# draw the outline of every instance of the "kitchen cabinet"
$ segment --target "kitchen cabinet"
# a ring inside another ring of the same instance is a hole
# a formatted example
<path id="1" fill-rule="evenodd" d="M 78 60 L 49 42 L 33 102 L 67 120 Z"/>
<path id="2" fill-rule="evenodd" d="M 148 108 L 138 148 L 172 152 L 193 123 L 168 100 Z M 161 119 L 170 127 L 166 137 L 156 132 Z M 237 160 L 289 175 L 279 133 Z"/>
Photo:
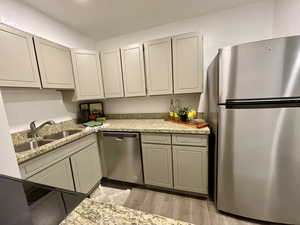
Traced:
<path id="1" fill-rule="evenodd" d="M 207 147 L 208 145 L 208 140 L 207 135 L 203 135 L 187 134 L 173 134 L 172 136 L 172 140 L 174 145 L 185 145 L 190 146 L 188 145 L 194 146 L 198 146 Z"/>
<path id="2" fill-rule="evenodd" d="M 100 159 L 99 151 L 97 143 L 94 143 L 77 153 L 71 156 L 71 160 L 76 190 L 76 191 L 84 193 L 88 193 L 101 179 L 102 177 L 102 173 Z"/>
<path id="3" fill-rule="evenodd" d="M 148 143 L 165 144 L 171 144 L 171 136 L 170 134 L 154 133 L 143 133 L 141 136 L 142 143 Z"/>
<path id="4" fill-rule="evenodd" d="M 20 165 L 20 172 L 23 179 L 52 186 L 85 193 L 89 193 L 102 177 L 101 162 L 96 133 L 90 135 L 86 136 L 67 144 L 52 151 L 27 161 Z"/>
<path id="5" fill-rule="evenodd" d="M 202 92 L 203 68 L 203 59 L 202 57 L 203 53 L 202 38 L 199 34 L 195 33 L 189 33 L 185 34 L 179 35 L 172 37 L 173 61 L 173 67 L 174 89 L 174 94 L 189 93 Z"/>
<path id="6" fill-rule="evenodd" d="M 141 138 L 142 142 L 143 162 L 145 184 L 172 189 L 179 191 L 190 192 L 203 195 L 208 195 L 208 135 L 194 134 L 178 134 L 146 133 L 142 133 Z"/>
<path id="7" fill-rule="evenodd" d="M 108 50 L 104 50 L 100 52 L 100 55 L 102 72 L 104 87 L 104 93 L 106 98 L 111 98 L 124 97 L 123 82 L 122 74 L 121 61 L 120 49 L 112 49 Z"/>
<path id="8" fill-rule="evenodd" d="M 172 55 L 171 38 L 162 38 L 164 39 L 155 40 L 144 43 L 145 51 L 145 60 L 147 87 L 147 95 L 155 95 L 172 94 L 173 92 L 172 64 Z"/>
<path id="9" fill-rule="evenodd" d="M 66 89 L 74 89 L 74 82 L 72 65 L 70 49 L 61 45 L 54 43 L 44 39 L 38 37 L 34 37 L 34 41 L 35 45 L 37 58 L 39 67 L 42 84 L 43 88 Z"/>
<path id="10" fill-rule="evenodd" d="M 150 144 L 142 144 L 143 159 L 144 173 L 145 184 L 153 185 L 162 187 L 173 188 L 173 184 L 172 161 L 172 153 L 170 145 Z"/>
<path id="11" fill-rule="evenodd" d="M 174 183 L 174 189 L 204 194 L 208 194 L 208 176 L 207 178 L 208 170 L 208 162 L 207 149 L 205 148 L 189 146 L 173 146 L 173 161 Z"/>
<path id="12" fill-rule="evenodd" d="M 65 189 L 74 191 L 74 186 L 72 177 L 72 173 L 70 164 L 69 159 L 65 159 L 45 169 L 29 178 L 28 180 L 34 182 L 47 185 Z"/>
<path id="13" fill-rule="evenodd" d="M 33 42 L 32 35 L 3 24 L 0 24 L 0 82 L 0 86 L 11 87 L 34 87 L 39 88 L 41 87 L 37 63 L 35 55 Z"/>
<path id="14" fill-rule="evenodd" d="M 100 65 L 98 53 L 99 52 L 87 50 L 72 50 L 72 57 L 74 73 L 75 82 L 76 90 L 75 88 L 76 96 L 76 100 L 82 100 L 97 99 L 104 98 L 102 78 Z"/>
<path id="15" fill-rule="evenodd" d="M 144 96 L 146 96 L 145 79 L 144 65 L 143 46 L 140 44 L 134 44 L 136 45 L 131 45 L 123 48 L 121 49 L 122 67 L 123 74 L 124 88 L 125 97 Z"/>

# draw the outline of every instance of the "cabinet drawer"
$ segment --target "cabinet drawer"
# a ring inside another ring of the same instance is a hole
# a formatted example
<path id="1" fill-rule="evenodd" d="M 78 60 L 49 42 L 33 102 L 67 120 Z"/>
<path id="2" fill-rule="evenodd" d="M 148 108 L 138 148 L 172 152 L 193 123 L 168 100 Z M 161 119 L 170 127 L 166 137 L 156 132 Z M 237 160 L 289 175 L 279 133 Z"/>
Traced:
<path id="1" fill-rule="evenodd" d="M 142 142 L 145 143 L 150 143 L 167 144 L 171 144 L 171 136 L 170 134 L 154 133 L 143 133 L 141 136 Z"/>
<path id="2" fill-rule="evenodd" d="M 58 148 L 54 150 L 31 160 L 20 165 L 20 169 L 22 178 L 26 178 L 36 173 L 62 159 L 80 150 L 85 147 L 94 143 L 97 142 L 96 136 L 97 135 L 94 134 L 87 136 L 75 141 Z"/>
<path id="3" fill-rule="evenodd" d="M 208 139 L 207 135 L 200 135 L 182 134 L 174 134 L 173 136 L 172 134 L 173 144 L 176 145 L 183 145 L 200 146 L 204 146 L 204 147 L 208 146 Z"/>

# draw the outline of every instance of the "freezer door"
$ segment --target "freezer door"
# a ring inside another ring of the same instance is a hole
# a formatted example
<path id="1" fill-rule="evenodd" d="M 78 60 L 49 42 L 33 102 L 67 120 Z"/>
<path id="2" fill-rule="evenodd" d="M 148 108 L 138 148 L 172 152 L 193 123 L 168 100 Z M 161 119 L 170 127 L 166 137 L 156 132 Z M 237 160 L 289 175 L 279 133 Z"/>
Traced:
<path id="1" fill-rule="evenodd" d="M 227 109 L 221 107 L 219 116 L 220 121 L 219 126 L 217 190 L 217 207 L 219 210 L 242 216 L 268 221 L 281 223 L 300 224 L 300 178 L 299 174 L 300 170 L 300 140 L 299 136 L 300 126 L 300 108 L 280 108 L 272 109 L 268 108 L 256 109 Z"/>
<path id="2" fill-rule="evenodd" d="M 281 38 L 249 43 L 237 46 L 229 47 L 220 50 L 220 89 L 219 102 L 224 104 L 227 99 L 250 99 L 288 97 L 300 97 L 300 36 L 293 36 L 295 37 Z"/>

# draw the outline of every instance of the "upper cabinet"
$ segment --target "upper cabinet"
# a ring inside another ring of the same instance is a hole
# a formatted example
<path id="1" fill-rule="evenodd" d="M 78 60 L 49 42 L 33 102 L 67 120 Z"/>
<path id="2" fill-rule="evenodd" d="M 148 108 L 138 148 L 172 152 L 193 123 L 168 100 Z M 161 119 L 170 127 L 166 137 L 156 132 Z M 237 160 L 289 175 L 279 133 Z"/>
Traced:
<path id="1" fill-rule="evenodd" d="M 202 37 L 196 33 L 190 33 L 149 41 L 143 44 L 136 44 L 118 49 L 104 50 L 99 53 L 95 51 L 83 50 L 71 50 L 66 47 L 38 37 L 34 37 L 30 34 L 0 23 L 0 87 L 28 87 L 62 89 L 75 89 L 75 100 L 85 100 L 107 98 L 134 97 L 139 96 L 190 93 L 202 92 L 203 60 L 203 48 Z"/>
<path id="2" fill-rule="evenodd" d="M 202 46 L 202 38 L 196 33 L 189 33 L 172 37 L 173 57 L 173 66 L 174 88 L 174 94 L 187 93 L 202 92 L 203 61 L 202 58 L 203 51 Z"/>
<path id="3" fill-rule="evenodd" d="M 37 57 L 40 71 L 41 79 L 43 88 L 68 89 L 74 89 L 73 68 L 72 70 L 71 54 L 69 49 L 65 47 L 60 45 L 38 37 L 34 37 L 35 44 Z"/>
<path id="4" fill-rule="evenodd" d="M 171 38 L 165 38 L 157 40 L 151 41 L 144 43 L 145 51 L 145 61 L 147 84 L 147 95 L 155 95 L 172 94 L 173 92 L 172 66 L 172 55 Z"/>
<path id="5" fill-rule="evenodd" d="M 125 47 L 121 49 L 122 65 L 124 85 L 124 89 L 125 95 L 126 97 L 141 96 L 146 96 L 145 80 L 144 63 L 143 50 L 143 46 L 139 44 L 135 44 L 137 45 L 132 45 Z"/>
<path id="6" fill-rule="evenodd" d="M 38 72 L 37 61 L 36 63 L 34 48 L 32 39 L 32 35 L 2 24 L 0 24 L 0 86 L 13 87 L 34 87 L 41 88 L 40 81 Z"/>
<path id="7" fill-rule="evenodd" d="M 104 93 L 106 98 L 110 98 L 123 97 L 124 95 L 123 86 L 122 73 L 121 62 L 120 49 L 112 49 L 110 50 L 105 50 L 100 52 L 101 62 L 102 73 L 104 88 Z"/>
<path id="8" fill-rule="evenodd" d="M 82 100 L 95 99 L 104 98 L 103 86 L 102 81 L 101 71 L 98 52 L 94 51 L 84 50 L 72 50 L 72 57 L 74 73 L 75 82 L 76 90 L 75 88 L 76 96 L 76 100 Z"/>

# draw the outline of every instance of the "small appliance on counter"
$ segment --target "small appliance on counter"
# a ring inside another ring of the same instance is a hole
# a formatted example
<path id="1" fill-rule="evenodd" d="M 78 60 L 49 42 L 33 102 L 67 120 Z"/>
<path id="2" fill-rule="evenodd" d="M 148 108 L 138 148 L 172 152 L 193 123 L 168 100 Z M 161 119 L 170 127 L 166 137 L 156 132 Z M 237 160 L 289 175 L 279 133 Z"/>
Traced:
<path id="1" fill-rule="evenodd" d="M 105 120 L 104 117 L 104 112 L 103 103 L 101 102 L 89 102 L 87 103 L 83 103 L 79 104 L 79 120 L 81 123 L 85 123 L 89 121 L 101 121 Z"/>

